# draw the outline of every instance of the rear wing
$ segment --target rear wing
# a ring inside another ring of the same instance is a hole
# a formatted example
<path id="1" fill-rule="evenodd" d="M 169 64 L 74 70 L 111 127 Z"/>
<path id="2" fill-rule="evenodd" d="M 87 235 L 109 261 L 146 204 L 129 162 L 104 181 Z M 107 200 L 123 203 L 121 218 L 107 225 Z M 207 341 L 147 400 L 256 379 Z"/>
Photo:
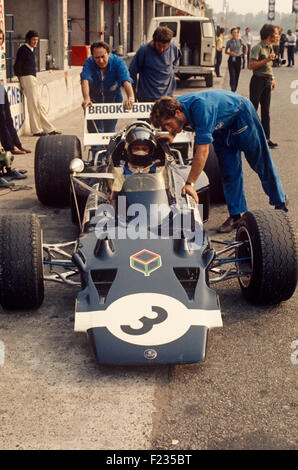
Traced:
<path id="1" fill-rule="evenodd" d="M 134 103 L 131 110 L 125 109 L 123 103 L 95 103 L 87 108 L 85 113 L 84 130 L 84 146 L 103 145 L 107 145 L 112 137 L 116 135 L 116 133 L 89 133 L 87 123 L 89 121 L 113 119 L 133 119 L 134 121 L 138 119 L 148 119 L 150 115 L 154 103 L 146 102 L 148 103 Z M 187 143 L 192 144 L 192 133 L 183 131 L 174 138 L 173 143 Z"/>

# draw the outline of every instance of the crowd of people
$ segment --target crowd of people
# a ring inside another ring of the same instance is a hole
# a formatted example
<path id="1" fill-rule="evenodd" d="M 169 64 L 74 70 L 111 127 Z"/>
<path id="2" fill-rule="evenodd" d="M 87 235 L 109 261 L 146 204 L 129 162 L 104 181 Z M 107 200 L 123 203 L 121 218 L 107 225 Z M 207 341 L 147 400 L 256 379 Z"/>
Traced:
<path id="1" fill-rule="evenodd" d="M 153 126 L 168 132 L 168 144 L 187 126 L 193 129 L 195 136 L 195 153 L 188 177 L 182 192 L 191 195 L 198 203 L 198 197 L 194 185 L 205 165 L 209 151 L 209 146 L 212 141 L 221 167 L 224 192 L 230 217 L 217 230 L 222 233 L 231 232 L 236 226 L 241 214 L 247 210 L 243 181 L 241 151 L 251 166 L 259 176 L 264 192 L 268 195 L 270 204 L 277 209 L 287 210 L 288 200 L 271 156 L 270 149 L 278 146 L 270 140 L 270 109 L 271 90 L 275 88 L 275 81 L 272 70 L 277 58 L 283 57 L 285 44 L 288 49 L 288 67 L 294 64 L 294 51 L 297 37 L 288 31 L 285 41 L 281 29 L 267 23 L 260 31 L 260 42 L 253 47 L 253 38 L 249 28 L 240 37 L 240 27 L 231 28 L 231 36 L 224 45 L 225 30 L 220 28 L 216 43 L 216 74 L 219 78 L 224 47 L 227 55 L 231 90 L 211 90 L 189 93 L 176 99 L 173 97 L 176 84 L 174 67 L 180 60 L 181 52 L 172 41 L 173 33 L 167 26 L 161 26 L 156 29 L 151 40 L 137 51 L 129 68 L 121 58 L 111 52 L 108 44 L 101 40 L 91 45 L 91 56 L 85 61 L 81 74 L 82 106 L 84 110 L 93 103 L 110 102 L 123 102 L 121 87 L 124 91 L 124 108 L 131 109 L 135 101 L 155 102 L 150 119 Z M 34 136 L 55 135 L 60 133 L 48 120 L 39 95 L 34 56 L 39 37 L 37 31 L 29 31 L 26 36 L 26 42 L 18 51 L 14 67 L 15 74 L 18 78 L 27 100 L 31 130 Z M 9 107 L 6 97 L 0 109 L 0 122 L 5 122 L 10 136 L 10 143 L 5 145 L 5 137 L 0 136 L 2 145 L 14 153 L 26 153 L 11 126 Z M 236 93 L 240 72 L 246 66 L 252 71 L 250 86 L 250 100 Z M 91 121 L 89 132 L 115 132 L 116 120 Z M 256 112 L 261 105 L 261 120 Z M 95 146 L 92 151 L 96 151 L 101 147 Z"/>

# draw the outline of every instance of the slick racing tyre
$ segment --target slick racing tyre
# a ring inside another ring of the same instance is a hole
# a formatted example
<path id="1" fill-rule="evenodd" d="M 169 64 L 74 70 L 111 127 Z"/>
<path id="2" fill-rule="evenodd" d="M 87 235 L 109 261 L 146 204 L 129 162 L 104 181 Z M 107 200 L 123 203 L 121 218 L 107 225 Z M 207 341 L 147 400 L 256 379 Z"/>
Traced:
<path id="1" fill-rule="evenodd" d="M 69 167 L 70 161 L 74 158 L 81 158 L 81 145 L 79 140 L 76 136 L 66 135 L 59 135 L 57 136 L 50 136 L 40 137 L 36 145 L 35 156 L 35 183 L 37 196 L 41 203 L 47 206 L 62 207 L 67 207 L 70 203 L 70 172 Z"/>
<path id="2" fill-rule="evenodd" d="M 295 290 L 297 282 L 297 256 L 294 232 L 289 219 L 286 213 L 280 210 L 257 210 L 252 212 L 246 212 L 242 217 L 236 235 L 236 240 L 244 243 L 236 251 L 236 255 L 237 259 L 242 258 L 236 264 L 240 273 L 246 273 L 246 277 L 240 277 L 239 281 L 244 297 L 249 301 L 255 304 L 277 304 L 290 298 L 293 294 Z"/>
<path id="3" fill-rule="evenodd" d="M 35 214 L 26 215 L 9 215 L 0 217 L 0 264 L 1 268 L 0 275 L 0 302 L 3 308 L 11 310 L 16 309 L 37 309 L 42 303 L 44 296 L 43 263 L 42 248 L 42 239 L 40 223 L 38 218 Z"/>
<path id="4" fill-rule="evenodd" d="M 210 203 L 225 203 L 225 198 L 223 190 L 221 175 L 221 171 L 219 165 L 218 159 L 212 144 L 210 144 L 210 148 L 208 157 L 205 165 L 204 170 L 208 177 L 210 186 Z"/>

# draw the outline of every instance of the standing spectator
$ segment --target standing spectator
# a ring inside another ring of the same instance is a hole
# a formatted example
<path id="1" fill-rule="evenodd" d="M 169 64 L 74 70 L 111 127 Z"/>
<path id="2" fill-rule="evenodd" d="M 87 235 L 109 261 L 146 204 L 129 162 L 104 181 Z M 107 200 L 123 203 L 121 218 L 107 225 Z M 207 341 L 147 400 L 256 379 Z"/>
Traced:
<path id="1" fill-rule="evenodd" d="M 286 35 L 287 34 L 283 33 L 283 28 L 280 28 L 280 43 L 279 54 L 281 59 L 285 58 L 284 57 L 284 52 L 286 41 Z"/>
<path id="2" fill-rule="evenodd" d="M 286 42 L 287 46 L 288 58 L 288 67 L 294 66 L 294 55 L 296 44 L 296 35 L 290 30 L 288 30 L 287 33 L 287 37 Z"/>
<path id="3" fill-rule="evenodd" d="M 0 55 L 0 140 L 3 147 L 5 151 L 9 151 L 14 154 L 20 154 L 31 153 L 30 151 L 23 148 L 13 124 L 13 121 L 11 115 L 9 102 L 8 98 L 7 93 L 4 87 L 4 78 L 2 69 L 2 59 Z M 4 32 L 0 28 L 0 51 L 4 41 Z"/>
<path id="4" fill-rule="evenodd" d="M 219 34 L 216 39 L 216 59 L 215 68 L 216 76 L 218 77 L 222 77 L 222 75 L 220 75 L 220 66 L 222 62 L 223 46 L 223 44 L 225 29 L 220 27 Z"/>
<path id="5" fill-rule="evenodd" d="M 280 54 L 280 41 L 281 31 L 279 27 L 275 27 L 275 41 L 272 45 L 273 51 L 275 55 L 275 59 L 279 59 L 278 58 Z M 273 67 L 279 67 L 279 62 L 278 60 L 274 60 L 273 63 Z"/>
<path id="6" fill-rule="evenodd" d="M 30 153 L 30 151 L 23 148 L 15 129 L 11 115 L 9 102 L 7 93 L 4 87 L 4 77 L 2 69 L 2 59 L 0 54 L 0 141 L 5 151 L 10 151 L 13 155 Z M 6 166 L 7 170 L 5 174 L 10 179 L 23 179 L 27 177 L 23 175 L 16 170 L 12 170 L 11 168 Z M 2 173 L 0 173 L 0 187 L 8 187 L 13 184 L 7 182 Z M 4 32 L 0 28 L 0 51 L 4 41 Z"/>
<path id="7" fill-rule="evenodd" d="M 298 29 L 296 29 L 296 44 L 295 53 L 297 53 L 298 51 Z"/>
<path id="8" fill-rule="evenodd" d="M 239 28 L 235 27 L 230 30 L 231 32 L 232 38 L 226 42 L 226 46 L 225 53 L 230 56 L 228 60 L 228 66 L 230 77 L 230 85 L 231 91 L 236 92 L 238 85 L 239 77 L 241 69 L 242 46 L 245 50 L 244 54 L 246 59 L 248 49 L 246 44 L 239 37 Z"/>
<path id="9" fill-rule="evenodd" d="M 38 44 L 39 36 L 36 31 L 31 30 L 27 32 L 25 39 L 26 43 L 18 49 L 14 66 L 14 71 L 20 82 L 22 89 L 27 100 L 28 109 L 31 131 L 34 136 L 40 136 L 48 134 L 52 135 L 61 134 L 49 121 L 46 115 L 46 112 L 42 103 L 39 90 L 38 82 L 36 75 L 35 50 Z"/>
<path id="10" fill-rule="evenodd" d="M 271 24 L 265 24 L 260 31 L 261 42 L 252 48 L 251 57 L 249 68 L 253 73 L 250 83 L 250 99 L 257 111 L 260 103 L 261 109 L 261 120 L 269 147 L 274 149 L 278 144 L 270 141 L 270 114 L 271 90 L 276 88 L 276 84 L 272 69 L 273 61 L 276 57 L 271 46 L 277 41 L 278 29 Z"/>
<path id="11" fill-rule="evenodd" d="M 166 26 L 162 26 L 157 28 L 154 32 L 152 40 L 148 43 L 140 47 L 136 53 L 129 68 L 130 74 L 133 80 L 133 85 L 138 101 L 142 102 L 146 102 L 154 101 L 164 95 L 169 96 L 173 95 L 176 85 L 174 68 L 177 64 L 182 54 L 175 44 L 171 42 L 173 35 L 173 31 Z"/>
<path id="12" fill-rule="evenodd" d="M 228 233 L 235 229 L 242 213 L 247 211 L 247 207 L 244 189 L 242 166 L 242 152 L 253 170 L 258 174 L 264 191 L 269 197 L 269 203 L 279 210 L 287 211 L 288 199 L 283 189 L 281 181 L 271 156 L 260 120 L 251 102 L 241 95 L 224 90 L 212 90 L 185 94 L 175 99 L 171 97 L 163 97 L 154 104 L 151 114 L 151 121 L 156 128 L 162 128 L 169 132 L 169 144 L 186 125 L 191 126 L 195 133 L 195 153 L 187 179 L 182 190 L 183 194 L 188 194 L 194 198 L 196 203 L 200 202 L 194 186 L 197 179 L 204 168 L 209 152 L 209 146 L 212 141 L 219 161 L 222 175 L 224 193 L 229 212 L 229 218 L 217 229 L 221 233 Z"/>
<path id="13" fill-rule="evenodd" d="M 242 40 L 244 41 L 247 46 L 247 68 L 249 63 L 250 57 L 251 49 L 253 38 L 252 33 L 251 35 L 250 29 L 248 26 L 245 30 L 245 34 L 242 36 Z M 245 69 L 245 55 L 243 58 L 243 69 Z"/>

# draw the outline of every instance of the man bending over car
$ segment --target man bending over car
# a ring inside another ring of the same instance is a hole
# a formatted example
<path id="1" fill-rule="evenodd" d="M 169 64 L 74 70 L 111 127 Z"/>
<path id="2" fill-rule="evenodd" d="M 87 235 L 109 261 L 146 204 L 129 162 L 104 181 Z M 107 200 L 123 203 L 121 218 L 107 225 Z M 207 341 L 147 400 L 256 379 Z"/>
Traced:
<path id="1" fill-rule="evenodd" d="M 217 229 L 221 233 L 228 233 L 237 227 L 241 214 L 247 211 L 247 207 L 244 189 L 241 155 L 242 150 L 250 166 L 258 175 L 261 181 L 264 192 L 269 196 L 269 203 L 279 209 L 287 211 L 288 199 L 285 193 L 277 171 L 272 159 L 263 128 L 253 104 L 246 98 L 238 94 L 224 90 L 211 90 L 199 92 L 189 93 L 175 99 L 171 97 L 163 97 L 156 101 L 153 107 L 150 118 L 153 125 L 169 132 L 169 144 L 174 138 L 186 126 L 191 127 L 195 133 L 195 153 L 190 171 L 182 193 L 191 195 L 198 204 L 198 196 L 193 186 L 203 170 L 209 153 L 209 145 L 213 142 L 214 148 L 219 160 L 222 176 L 224 193 L 229 212 L 229 218 Z"/>

